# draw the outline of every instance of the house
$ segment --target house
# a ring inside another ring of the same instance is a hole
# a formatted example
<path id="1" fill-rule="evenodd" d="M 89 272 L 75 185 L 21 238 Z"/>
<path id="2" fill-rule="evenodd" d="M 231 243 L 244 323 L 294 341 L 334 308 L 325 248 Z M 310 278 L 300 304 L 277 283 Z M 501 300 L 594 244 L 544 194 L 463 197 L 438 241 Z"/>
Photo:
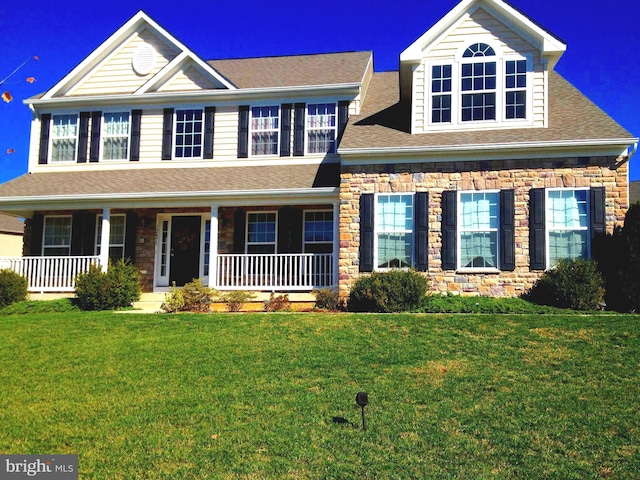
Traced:
<path id="1" fill-rule="evenodd" d="M 17 257 L 22 255 L 24 223 L 20 219 L 6 215 L 0 214 L 0 257 Z M 0 268 L 2 268 L 2 264 L 0 262 Z"/>
<path id="2" fill-rule="evenodd" d="M 638 180 L 630 182 L 630 204 L 635 203 L 640 201 L 640 180 Z"/>
<path id="3" fill-rule="evenodd" d="M 360 52 L 204 61 L 146 14 L 140 11 L 46 93 L 25 101 L 33 111 L 29 173 L 0 186 L 0 211 L 26 216 L 25 250 L 43 290 L 73 289 L 71 277 L 91 263 L 106 265 L 109 259 L 130 258 L 141 271 L 144 292 L 160 292 L 198 277 L 220 290 L 301 291 L 330 287 L 346 295 L 357 276 L 378 270 L 411 267 L 429 276 L 433 291 L 478 295 L 519 295 L 560 258 L 589 257 L 592 237 L 622 224 L 629 202 L 628 164 L 638 141 L 553 70 L 566 48 L 563 41 L 502 0 L 464 0 L 401 53 L 398 72 L 374 73 L 372 52 Z"/>

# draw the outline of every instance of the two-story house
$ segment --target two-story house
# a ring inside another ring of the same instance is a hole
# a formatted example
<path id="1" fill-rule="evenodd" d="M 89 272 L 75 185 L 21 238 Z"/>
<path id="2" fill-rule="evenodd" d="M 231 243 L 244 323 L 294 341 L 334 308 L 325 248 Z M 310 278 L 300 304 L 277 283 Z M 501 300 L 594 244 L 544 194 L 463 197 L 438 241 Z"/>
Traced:
<path id="1" fill-rule="evenodd" d="M 303 291 L 332 286 L 345 295 L 358 275 L 376 270 L 410 267 L 429 275 L 434 291 L 511 296 L 521 293 L 560 258 L 589 257 L 592 236 L 622 223 L 628 204 L 628 162 L 638 141 L 553 70 L 566 44 L 502 0 L 464 0 L 400 54 L 399 72 L 374 73 L 371 51 L 208 61 L 202 60 L 148 16 L 140 11 L 50 90 L 26 101 L 33 112 L 29 173 L 0 186 L 0 210 L 26 217 L 25 247 L 30 275 L 39 278 L 39 290 L 71 288 L 67 280 L 90 262 L 129 257 L 141 271 L 144 291 L 161 291 L 199 277 L 219 290 Z"/>

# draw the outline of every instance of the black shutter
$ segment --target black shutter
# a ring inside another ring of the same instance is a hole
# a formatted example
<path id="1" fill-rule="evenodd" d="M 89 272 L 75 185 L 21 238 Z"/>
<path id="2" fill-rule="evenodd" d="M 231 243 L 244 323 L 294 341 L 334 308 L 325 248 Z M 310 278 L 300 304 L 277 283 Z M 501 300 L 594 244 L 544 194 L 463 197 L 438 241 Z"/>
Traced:
<path id="1" fill-rule="evenodd" d="M 131 137 L 130 144 L 129 161 L 140 161 L 140 146 L 141 128 L 141 124 L 142 110 L 133 110 L 131 114 Z"/>
<path id="2" fill-rule="evenodd" d="M 514 189 L 500 190 L 500 228 L 499 233 L 500 237 L 499 241 L 500 251 L 500 269 L 503 271 L 511 271 L 515 270 L 515 218 L 514 193 Z"/>
<path id="3" fill-rule="evenodd" d="M 77 256 L 83 254 L 82 250 L 84 245 L 84 231 L 86 216 L 85 212 L 75 212 L 72 217 L 72 233 L 70 251 L 72 256 Z"/>
<path id="4" fill-rule="evenodd" d="M 530 270 L 544 270 L 546 266 L 545 221 L 545 189 L 541 188 L 534 188 L 530 190 L 529 215 L 529 240 Z"/>
<path id="5" fill-rule="evenodd" d="M 428 244 L 429 222 L 428 205 L 429 207 L 429 196 L 428 192 L 417 192 L 415 195 L 414 215 L 415 243 L 415 269 L 419 271 L 428 271 Z"/>
<path id="6" fill-rule="evenodd" d="M 375 223 L 374 198 L 374 194 L 361 194 L 360 201 L 360 235 L 359 268 L 360 272 L 372 272 L 374 268 L 374 229 Z"/>
<path id="7" fill-rule="evenodd" d="M 592 240 L 596 235 L 602 235 L 606 233 L 606 205 L 605 198 L 606 196 L 605 187 L 592 187 L 590 190 L 590 222 L 591 236 Z"/>
<path id="8" fill-rule="evenodd" d="M 442 270 L 455 270 L 457 267 L 457 191 L 442 191 L 442 238 L 441 256 Z"/>
<path id="9" fill-rule="evenodd" d="M 135 262 L 136 239 L 137 219 L 137 214 L 134 212 L 130 212 L 126 214 L 125 227 L 125 237 L 124 258 L 130 260 L 133 265 Z"/>
<path id="10" fill-rule="evenodd" d="M 278 209 L 278 222 L 277 253 L 302 253 L 302 211 L 296 207 L 287 206 Z"/>
<path id="11" fill-rule="evenodd" d="M 233 253 L 245 253 L 245 243 L 246 213 L 245 209 L 241 208 L 237 208 L 234 214 L 233 237 Z"/>
<path id="12" fill-rule="evenodd" d="M 91 113 L 91 134 L 90 153 L 89 158 L 90 162 L 98 162 L 99 160 L 100 145 L 101 127 L 102 112 L 96 111 Z"/>
<path id="13" fill-rule="evenodd" d="M 304 147 L 305 135 L 305 103 L 296 103 L 294 113 L 294 147 L 293 156 L 304 156 L 305 151 Z"/>
<path id="14" fill-rule="evenodd" d="M 291 114 L 292 104 L 282 104 L 281 107 L 280 130 L 280 157 L 287 157 L 291 155 Z"/>
<path id="15" fill-rule="evenodd" d="M 41 128 L 40 138 L 39 155 L 38 164 L 47 164 L 48 160 L 48 150 L 51 118 L 51 114 L 42 114 L 40 118 Z"/>
<path id="16" fill-rule="evenodd" d="M 82 255 L 94 255 L 95 253 L 96 233 L 97 215 L 88 213 L 87 212 L 83 221 L 82 248 Z"/>
<path id="17" fill-rule="evenodd" d="M 248 158 L 249 124 L 249 106 L 240 106 L 239 109 L 238 141 L 238 148 L 237 154 L 238 158 Z"/>
<path id="18" fill-rule="evenodd" d="M 335 146 L 339 145 L 341 139 L 348 120 L 349 105 L 350 101 L 339 101 L 338 104 L 338 138 Z"/>
<path id="19" fill-rule="evenodd" d="M 165 108 L 163 115 L 163 130 L 162 153 L 162 160 L 172 160 L 172 152 L 173 144 L 172 146 L 173 136 L 173 119 L 174 109 L 170 108 Z"/>
<path id="20" fill-rule="evenodd" d="M 214 143 L 214 134 L 215 112 L 216 111 L 215 107 L 205 107 L 204 138 L 204 144 L 203 159 L 213 159 Z"/>
<path id="21" fill-rule="evenodd" d="M 29 255 L 32 256 L 42 256 L 43 225 L 44 215 L 37 213 L 30 219 L 31 233 Z"/>
<path id="22" fill-rule="evenodd" d="M 79 119 L 79 133 L 78 146 L 77 163 L 86 163 L 87 157 L 88 133 L 89 124 L 90 112 L 80 112 Z"/>

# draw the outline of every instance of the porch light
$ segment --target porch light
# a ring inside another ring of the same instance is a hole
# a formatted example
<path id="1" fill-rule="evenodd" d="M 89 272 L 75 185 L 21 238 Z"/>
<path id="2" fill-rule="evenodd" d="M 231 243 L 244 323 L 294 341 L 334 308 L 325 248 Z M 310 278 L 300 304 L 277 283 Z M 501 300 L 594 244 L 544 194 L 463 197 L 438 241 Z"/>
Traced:
<path id="1" fill-rule="evenodd" d="M 368 405 L 368 394 L 365 392 L 359 392 L 356 396 L 356 403 L 361 407 L 362 413 L 362 430 L 366 430 L 365 412 L 364 408 Z"/>

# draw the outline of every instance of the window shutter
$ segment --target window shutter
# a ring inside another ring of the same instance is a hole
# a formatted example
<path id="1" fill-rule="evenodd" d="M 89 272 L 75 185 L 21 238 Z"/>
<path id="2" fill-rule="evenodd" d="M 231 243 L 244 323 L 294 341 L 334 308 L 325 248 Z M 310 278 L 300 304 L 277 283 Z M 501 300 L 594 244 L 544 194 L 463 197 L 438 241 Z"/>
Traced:
<path id="1" fill-rule="evenodd" d="M 131 113 L 131 135 L 130 144 L 129 161 L 140 161 L 140 148 L 141 128 L 141 124 L 142 110 L 133 110 Z"/>
<path id="2" fill-rule="evenodd" d="M 339 101 L 338 104 L 338 137 L 336 145 L 339 145 L 347 123 L 349 114 L 348 115 L 349 109 L 349 101 Z"/>
<path id="3" fill-rule="evenodd" d="M 133 265 L 135 262 L 136 239 L 137 219 L 137 214 L 134 212 L 130 212 L 126 214 L 125 227 L 125 240 L 124 255 L 125 259 L 129 259 Z"/>
<path id="4" fill-rule="evenodd" d="M 92 113 L 88 112 L 80 112 L 79 117 L 79 133 L 78 146 L 77 163 L 86 163 L 87 157 L 88 135 L 89 119 Z"/>
<path id="5" fill-rule="evenodd" d="M 306 108 L 304 103 L 296 103 L 294 113 L 294 149 L 293 156 L 304 156 L 305 128 L 305 108 Z"/>
<path id="6" fill-rule="evenodd" d="M 359 256 L 360 272 L 372 272 L 374 268 L 374 229 L 375 223 L 374 198 L 374 194 L 361 194 L 360 201 L 360 249 Z"/>
<path id="7" fill-rule="evenodd" d="M 38 256 L 42 255 L 43 225 L 44 215 L 37 213 L 33 215 L 30 221 L 31 230 L 30 245 L 29 254 L 32 256 Z"/>
<path id="8" fill-rule="evenodd" d="M 280 130 L 280 157 L 287 157 L 291 155 L 291 114 L 292 104 L 282 104 L 281 107 Z"/>
<path id="9" fill-rule="evenodd" d="M 530 190 L 529 219 L 529 240 L 530 270 L 544 270 L 546 266 L 545 221 L 545 190 L 542 188 L 535 188 Z"/>
<path id="10" fill-rule="evenodd" d="M 288 206 L 278 209 L 278 226 L 277 249 L 278 253 L 302 253 L 302 211 L 297 208 Z"/>
<path id="11" fill-rule="evenodd" d="M 41 127 L 38 164 L 47 164 L 48 160 L 48 152 L 51 118 L 51 114 L 42 114 L 40 118 Z"/>
<path id="12" fill-rule="evenodd" d="M 428 241 L 429 219 L 428 211 L 429 201 L 429 196 L 428 192 L 417 192 L 415 195 L 414 215 L 415 243 L 415 269 L 419 271 L 428 271 Z"/>
<path id="13" fill-rule="evenodd" d="M 500 269 L 503 271 L 511 271 L 515 270 L 515 222 L 514 189 L 500 190 L 500 228 L 499 233 L 500 237 L 499 241 L 500 253 Z"/>
<path id="14" fill-rule="evenodd" d="M 172 156 L 172 152 L 173 144 L 172 146 L 173 136 L 173 119 L 174 109 L 170 108 L 165 108 L 163 116 L 163 131 L 162 154 L 162 160 L 171 160 Z"/>
<path id="15" fill-rule="evenodd" d="M 442 270 L 455 270 L 457 267 L 457 191 L 442 191 L 442 237 L 441 258 Z"/>
<path id="16" fill-rule="evenodd" d="M 95 237 L 96 231 L 97 215 L 91 214 L 87 212 L 84 216 L 83 222 L 82 247 L 82 255 L 95 255 L 95 243 L 96 239 Z M 71 228 L 75 228 L 75 224 L 74 226 Z"/>
<path id="17" fill-rule="evenodd" d="M 237 154 L 238 158 L 248 158 L 249 125 L 249 106 L 240 106 L 239 109 L 238 141 L 238 149 Z"/>
<path id="18" fill-rule="evenodd" d="M 90 162 L 98 162 L 99 160 L 100 145 L 102 112 L 97 111 L 91 113 L 91 133 L 90 154 L 89 158 Z"/>
<path id="19" fill-rule="evenodd" d="M 234 214 L 233 239 L 233 253 L 245 253 L 245 231 L 246 213 L 245 209 L 241 208 L 237 208 Z"/>
<path id="20" fill-rule="evenodd" d="M 592 187 L 590 190 L 590 222 L 591 236 L 592 240 L 596 235 L 604 235 L 606 232 L 606 203 L 605 198 L 606 196 L 605 187 Z"/>
<path id="21" fill-rule="evenodd" d="M 85 220 L 86 216 L 85 212 L 75 212 L 72 217 L 72 223 L 71 228 L 72 232 L 71 241 L 70 251 L 72 256 L 77 256 L 83 254 L 82 250 L 84 245 L 84 234 Z"/>
<path id="22" fill-rule="evenodd" d="M 215 107 L 205 107 L 204 138 L 204 144 L 203 159 L 213 159 L 214 134 L 215 112 L 216 111 Z"/>

